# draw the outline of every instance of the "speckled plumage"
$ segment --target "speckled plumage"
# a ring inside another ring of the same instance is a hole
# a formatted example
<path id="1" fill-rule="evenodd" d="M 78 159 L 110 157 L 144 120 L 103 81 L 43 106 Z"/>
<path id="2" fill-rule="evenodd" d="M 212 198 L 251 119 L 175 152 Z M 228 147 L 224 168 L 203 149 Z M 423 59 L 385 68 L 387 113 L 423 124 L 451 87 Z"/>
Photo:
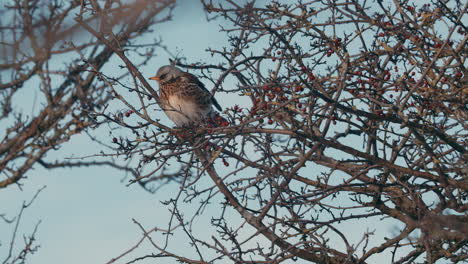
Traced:
<path id="1" fill-rule="evenodd" d="M 169 118 L 178 126 L 184 126 L 202 121 L 208 118 L 213 117 L 214 113 L 212 106 L 213 105 L 221 112 L 221 108 L 216 100 L 198 79 L 194 75 L 182 71 L 176 67 L 167 65 L 160 68 L 155 77 L 149 78 L 158 81 L 160 90 L 159 91 L 161 107 Z"/>

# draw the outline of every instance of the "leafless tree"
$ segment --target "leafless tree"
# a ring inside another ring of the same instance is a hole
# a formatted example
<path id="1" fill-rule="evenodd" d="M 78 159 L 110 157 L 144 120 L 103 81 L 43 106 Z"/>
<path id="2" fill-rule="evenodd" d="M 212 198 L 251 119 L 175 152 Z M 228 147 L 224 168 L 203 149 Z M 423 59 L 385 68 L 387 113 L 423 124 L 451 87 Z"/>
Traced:
<path id="1" fill-rule="evenodd" d="M 455 0 L 419 4 L 411 1 L 266 1 L 202 0 L 209 21 L 220 24 L 229 40 L 228 47 L 212 47 L 207 50 L 215 62 L 175 58 L 173 63 L 199 76 L 215 95 L 224 94 L 239 98 L 239 104 L 225 109 L 221 114 L 228 122 L 214 128 L 211 124 L 197 124 L 190 128 L 175 128 L 161 120 L 163 113 L 155 110 L 158 96 L 139 71 L 151 51 L 136 59 L 131 53 L 147 46 L 131 45 L 133 40 L 169 15 L 174 1 L 138 1 L 132 6 L 115 1 L 72 1 L 54 10 L 56 3 L 39 15 L 38 2 L 15 1 L 5 13 L 16 15 L 2 26 L 4 68 L 11 76 L 1 85 L 3 120 L 11 120 L 0 148 L 1 187 L 20 183 L 27 171 L 37 163 L 49 168 L 66 166 L 107 165 L 126 170 L 132 174 L 130 183 L 138 183 L 151 192 L 168 182 L 180 185 L 180 192 L 164 202 L 173 214 L 167 227 L 146 227 L 134 220 L 143 233 L 141 241 L 108 263 L 116 263 L 147 239 L 155 249 L 131 263 L 153 258 L 168 258 L 184 263 L 289 263 L 296 260 L 318 263 L 371 263 L 382 254 L 387 254 L 391 263 L 435 263 L 439 261 L 464 262 L 468 257 L 466 137 L 467 100 L 466 51 L 467 31 L 466 20 L 468 4 Z M 43 160 L 43 154 L 69 140 L 75 133 L 89 133 L 93 143 L 109 150 L 72 162 Z M 40 81 L 39 90 L 47 101 L 43 109 L 30 118 L 16 111 L 10 99 L 35 77 Z M 64 70 L 51 69 L 50 62 L 62 53 L 73 53 L 79 57 Z M 105 125 L 120 132 L 107 141 L 100 141 L 90 130 Z M 215 233 L 203 236 L 193 228 L 210 214 Z M 114 53 L 122 74 L 100 70 Z M 171 237 L 178 234 L 186 237 L 188 245 L 170 244 Z M 108 110 L 115 98 L 126 109 L 121 111 Z M 89 42 L 69 40 L 78 34 L 87 35 Z M 393 234 L 381 229 L 387 225 L 394 226 Z M 129 77 L 134 83 L 130 88 L 122 80 Z M 227 81 L 236 82 L 235 86 L 224 85 Z M 189 249 L 179 254 L 180 247 Z"/>
<path id="2" fill-rule="evenodd" d="M 71 1 L 51 0 L 8 0 L 0 3 L 0 152 L 0 189 L 16 186 L 20 188 L 34 166 L 42 165 L 48 168 L 99 165 L 106 165 L 128 170 L 109 161 L 71 162 L 64 160 L 51 163 L 45 159 L 46 154 L 58 149 L 75 135 L 94 129 L 103 124 L 97 121 L 93 113 L 109 103 L 115 96 L 109 86 L 109 82 L 118 83 L 130 74 L 124 71 L 104 83 L 102 68 L 111 63 L 116 50 L 124 50 L 127 55 L 138 54 L 140 59 L 133 61 L 137 65 L 144 65 L 152 55 L 156 47 L 160 47 L 160 40 L 156 39 L 153 43 L 139 43 L 138 39 L 146 33 L 151 33 L 152 26 L 170 19 L 176 0 L 148 1 L 144 0 L 130 1 L 91 1 L 75 0 Z M 9 247 L 7 256 L 0 256 L 1 263 L 24 263 L 26 257 L 36 249 L 34 236 L 36 231 L 26 237 L 23 250 L 16 240 L 21 238 L 18 226 L 23 212 L 30 204 L 25 202 L 16 218 L 6 215 L 0 208 L 1 224 L 7 223 L 12 225 L 13 234 L 11 244 L 3 233 L 0 237 L 0 246 Z M 97 40 L 83 27 L 91 27 L 107 37 L 107 44 Z"/>

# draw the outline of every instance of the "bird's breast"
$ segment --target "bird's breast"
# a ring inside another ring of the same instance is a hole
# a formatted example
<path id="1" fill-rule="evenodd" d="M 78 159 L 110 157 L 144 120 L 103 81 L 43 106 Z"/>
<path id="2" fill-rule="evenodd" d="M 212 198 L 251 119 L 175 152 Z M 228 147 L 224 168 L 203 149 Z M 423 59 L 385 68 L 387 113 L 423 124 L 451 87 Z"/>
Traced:
<path id="1" fill-rule="evenodd" d="M 182 97 L 175 95 L 168 95 L 166 103 L 165 101 L 164 110 L 168 117 L 175 123 L 180 126 L 190 123 L 196 122 L 202 120 L 208 116 L 212 111 L 211 106 L 205 107 L 198 104 L 194 101 L 187 98 Z"/>

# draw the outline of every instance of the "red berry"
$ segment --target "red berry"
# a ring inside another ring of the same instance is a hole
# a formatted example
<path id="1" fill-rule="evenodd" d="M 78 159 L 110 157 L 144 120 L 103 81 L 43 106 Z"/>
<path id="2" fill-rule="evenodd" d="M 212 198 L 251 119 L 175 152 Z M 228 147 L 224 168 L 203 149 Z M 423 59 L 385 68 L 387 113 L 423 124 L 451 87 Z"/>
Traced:
<path id="1" fill-rule="evenodd" d="M 115 136 L 113 139 L 114 144 L 115 143 L 119 142 L 118 141 L 118 140 Z"/>
<path id="2" fill-rule="evenodd" d="M 304 71 L 308 70 L 307 69 L 305 66 L 301 66 L 301 70 Z"/>
<path id="3" fill-rule="evenodd" d="M 269 125 L 273 124 L 273 120 L 271 119 L 269 119 L 268 122 L 268 124 L 271 124 Z"/>
<path id="4" fill-rule="evenodd" d="M 281 55 L 283 53 L 281 51 L 277 51 L 277 55 Z"/>
<path id="5" fill-rule="evenodd" d="M 309 73 L 309 78 L 311 81 L 315 80 L 315 77 L 313 73 Z"/>
<path id="6" fill-rule="evenodd" d="M 385 35 L 385 33 L 381 32 L 380 34 L 379 32 L 379 37 L 384 37 Z"/>
<path id="7" fill-rule="evenodd" d="M 456 73 L 456 77 L 458 78 L 462 77 L 463 73 L 461 71 Z"/>
<path id="8" fill-rule="evenodd" d="M 208 141 L 204 143 L 204 149 L 207 150 L 208 150 L 209 146 L 209 142 Z"/>
<path id="9" fill-rule="evenodd" d="M 339 46 L 341 42 L 341 38 L 338 38 L 334 40 L 334 42 L 335 46 Z"/>
<path id="10" fill-rule="evenodd" d="M 326 55 L 328 56 L 326 57 L 330 57 L 333 53 L 333 51 L 331 50 L 329 51 L 328 51 Z"/>

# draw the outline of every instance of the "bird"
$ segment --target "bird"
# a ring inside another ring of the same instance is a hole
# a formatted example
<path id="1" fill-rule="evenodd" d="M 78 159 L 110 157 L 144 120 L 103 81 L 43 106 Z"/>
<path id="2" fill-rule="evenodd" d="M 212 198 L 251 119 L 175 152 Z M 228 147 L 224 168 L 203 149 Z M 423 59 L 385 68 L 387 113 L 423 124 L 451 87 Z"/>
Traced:
<path id="1" fill-rule="evenodd" d="M 157 81 L 159 86 L 160 106 L 167 116 L 175 123 L 177 127 L 184 127 L 193 125 L 208 120 L 214 119 L 216 115 L 213 106 L 220 111 L 222 111 L 221 107 L 212 94 L 208 91 L 204 85 L 196 76 L 171 65 L 165 65 L 158 69 L 156 75 L 148 79 Z"/>

